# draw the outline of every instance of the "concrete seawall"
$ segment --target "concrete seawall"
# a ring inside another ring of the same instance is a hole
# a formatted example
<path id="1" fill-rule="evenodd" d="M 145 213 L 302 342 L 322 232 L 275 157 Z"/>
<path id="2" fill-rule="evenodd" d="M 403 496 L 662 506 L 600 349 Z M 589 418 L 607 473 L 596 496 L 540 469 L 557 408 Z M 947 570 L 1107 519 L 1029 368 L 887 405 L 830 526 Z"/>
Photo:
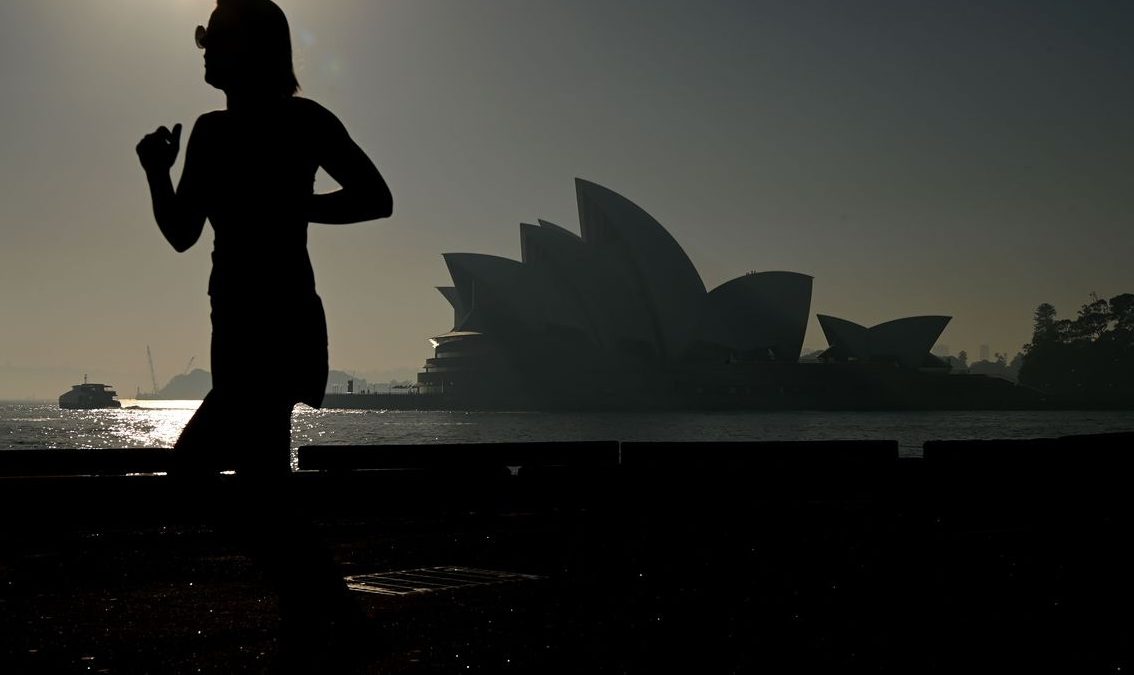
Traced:
<path id="1" fill-rule="evenodd" d="M 348 574 L 450 565 L 523 573 L 541 579 L 508 586 L 367 600 L 371 621 L 388 640 L 375 648 L 369 672 L 654 672 L 675 667 L 693 672 L 809 671 L 942 672 L 1030 669 L 1100 672 L 1129 667 L 1133 590 L 1128 549 L 1134 433 L 1018 441 L 929 442 L 921 459 L 899 458 L 893 441 L 806 443 L 623 443 L 304 447 L 289 489 L 319 524 Z M 238 551 L 216 537 L 200 519 L 201 505 L 177 500 L 166 476 L 148 474 L 168 467 L 169 450 L 15 451 L 0 453 L 0 500 L 4 546 L 0 560 L 0 671 L 55 672 L 91 665 L 112 672 L 271 671 L 277 645 L 271 592 Z M 238 485 L 229 476 L 201 502 L 221 499 Z"/>

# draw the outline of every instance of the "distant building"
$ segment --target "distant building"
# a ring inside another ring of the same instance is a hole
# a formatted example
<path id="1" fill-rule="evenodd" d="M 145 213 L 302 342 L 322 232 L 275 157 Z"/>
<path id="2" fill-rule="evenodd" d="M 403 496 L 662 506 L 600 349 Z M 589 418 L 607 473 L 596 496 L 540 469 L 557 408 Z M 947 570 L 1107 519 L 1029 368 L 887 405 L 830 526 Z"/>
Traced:
<path id="1" fill-rule="evenodd" d="M 990 347 L 986 344 L 982 344 L 979 348 L 979 357 L 981 361 L 990 361 Z"/>
<path id="2" fill-rule="evenodd" d="M 761 392 L 770 397 L 787 395 L 800 368 L 827 368 L 820 364 L 799 364 L 810 310 L 813 279 L 810 275 L 785 271 L 751 272 L 708 290 L 680 245 L 653 217 L 628 199 L 595 183 L 576 179 L 581 236 L 547 221 L 520 225 L 521 261 L 473 253 L 444 253 L 453 284 L 437 288 L 454 309 L 453 328 L 430 339 L 435 351 L 418 377 L 419 392 L 469 397 L 488 408 L 496 401 L 535 401 L 547 407 L 585 401 L 601 406 L 629 401 L 664 401 L 691 391 Z M 949 317 L 915 317 L 867 329 L 845 321 L 829 332 L 827 324 L 841 320 L 819 316 L 831 346 L 825 353 L 835 360 L 875 361 L 886 356 L 909 368 L 921 367 Z"/>

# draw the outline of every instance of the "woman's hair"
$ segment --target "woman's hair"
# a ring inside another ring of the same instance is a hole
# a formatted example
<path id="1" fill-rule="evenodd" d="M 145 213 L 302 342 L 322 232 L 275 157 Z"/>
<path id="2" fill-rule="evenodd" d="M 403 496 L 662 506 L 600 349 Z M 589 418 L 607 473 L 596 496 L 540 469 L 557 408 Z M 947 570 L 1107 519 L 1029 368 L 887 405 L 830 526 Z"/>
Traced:
<path id="1" fill-rule="evenodd" d="M 226 27 L 233 31 L 232 38 L 239 42 L 244 62 L 245 74 L 250 80 L 240 84 L 252 86 L 285 96 L 291 96 L 298 92 L 299 86 L 293 67 L 290 33 L 288 22 L 282 10 L 271 0 L 217 0 L 217 11 L 224 14 Z"/>

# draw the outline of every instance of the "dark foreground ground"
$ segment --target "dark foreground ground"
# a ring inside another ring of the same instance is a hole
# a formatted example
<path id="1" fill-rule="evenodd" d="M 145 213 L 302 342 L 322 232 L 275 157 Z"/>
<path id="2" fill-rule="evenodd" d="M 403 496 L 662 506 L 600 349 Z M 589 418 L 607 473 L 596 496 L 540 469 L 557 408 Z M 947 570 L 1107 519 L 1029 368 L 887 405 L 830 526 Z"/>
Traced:
<path id="1" fill-rule="evenodd" d="M 1130 490 L 1134 435 L 1027 441 L 928 445 L 925 459 L 897 459 L 894 444 L 589 444 L 575 455 L 564 447 L 509 446 L 507 457 L 489 447 L 308 450 L 305 464 L 325 469 L 294 475 L 293 495 L 304 503 L 349 575 L 447 565 L 539 575 L 539 579 L 397 597 L 361 594 L 373 632 L 355 673 L 942 672 L 1130 672 L 1134 620 Z M 0 477 L 3 537 L 0 547 L 0 673 L 166 673 L 283 671 L 273 590 L 236 544 L 223 539 L 171 498 L 165 476 Z M 6 474 L 43 474 L 42 465 L 9 461 Z M 393 466 L 396 470 L 343 470 L 352 466 Z"/>

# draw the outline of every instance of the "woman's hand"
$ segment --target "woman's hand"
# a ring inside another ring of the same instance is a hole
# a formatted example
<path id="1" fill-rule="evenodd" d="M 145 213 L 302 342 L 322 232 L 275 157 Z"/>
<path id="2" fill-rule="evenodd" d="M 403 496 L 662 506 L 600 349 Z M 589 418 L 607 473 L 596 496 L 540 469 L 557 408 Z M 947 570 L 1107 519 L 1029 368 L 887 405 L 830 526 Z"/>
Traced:
<path id="1" fill-rule="evenodd" d="M 172 132 L 164 126 L 160 127 L 154 132 L 145 136 L 135 148 L 141 164 L 147 174 L 169 171 L 177 157 L 179 150 L 182 125 L 178 123 L 173 126 Z"/>

